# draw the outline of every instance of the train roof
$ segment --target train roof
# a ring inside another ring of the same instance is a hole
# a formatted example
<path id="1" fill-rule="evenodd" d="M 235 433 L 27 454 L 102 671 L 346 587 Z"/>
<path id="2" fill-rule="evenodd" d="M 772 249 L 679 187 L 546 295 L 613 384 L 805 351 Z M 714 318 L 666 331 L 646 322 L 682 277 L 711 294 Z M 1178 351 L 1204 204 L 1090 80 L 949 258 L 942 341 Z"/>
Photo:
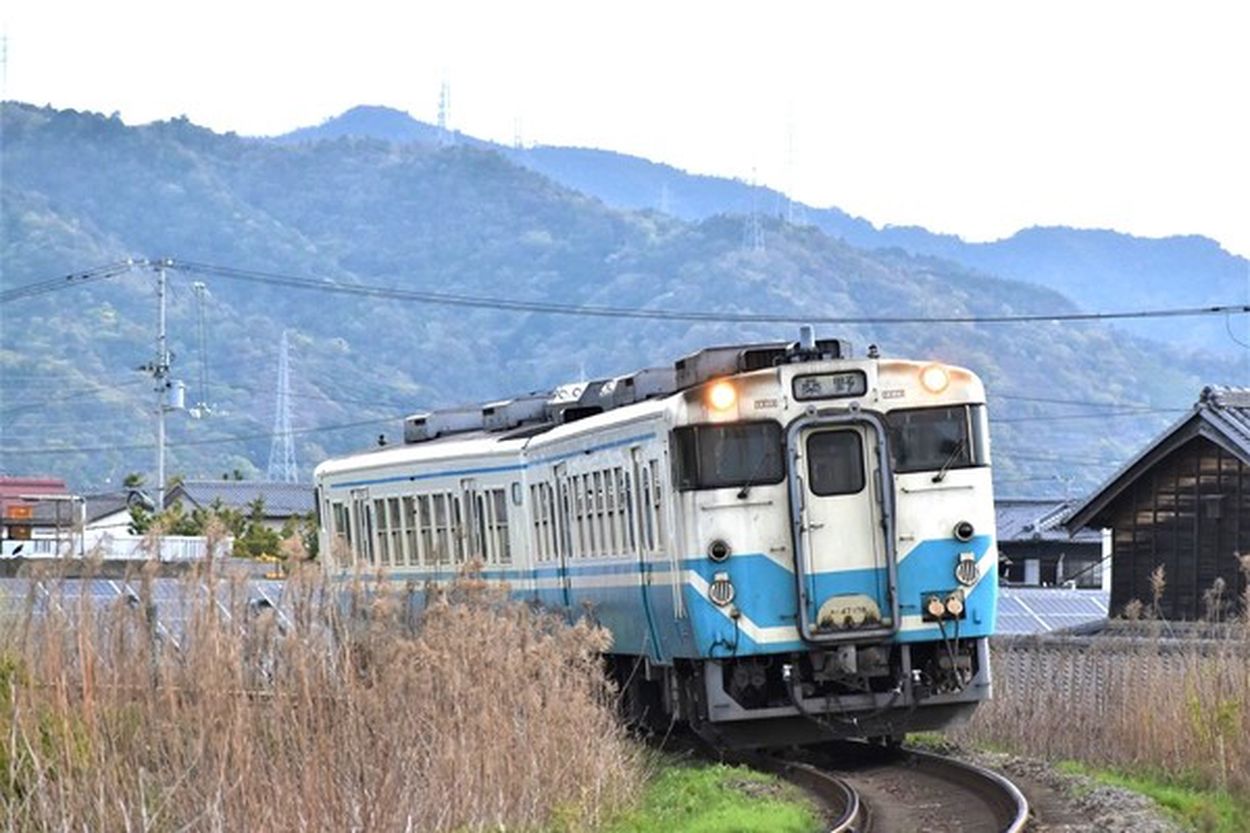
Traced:
<path id="1" fill-rule="evenodd" d="M 668 408 L 668 398 L 647 400 L 564 424 L 545 423 L 525 425 L 507 432 L 489 431 L 482 429 L 443 435 L 423 442 L 380 447 L 350 455 L 327 460 L 316 466 L 314 478 L 349 472 L 386 468 L 391 466 L 473 458 L 510 457 L 520 459 L 527 451 L 547 448 L 565 441 L 575 441 L 584 435 L 599 432 L 657 416 Z"/>

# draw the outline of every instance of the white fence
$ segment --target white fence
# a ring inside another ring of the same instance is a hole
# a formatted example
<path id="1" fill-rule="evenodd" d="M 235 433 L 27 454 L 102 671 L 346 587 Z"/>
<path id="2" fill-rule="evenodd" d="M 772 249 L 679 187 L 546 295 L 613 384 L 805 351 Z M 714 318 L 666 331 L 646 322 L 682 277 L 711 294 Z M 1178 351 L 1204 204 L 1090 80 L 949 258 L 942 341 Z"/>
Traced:
<path id="1" fill-rule="evenodd" d="M 162 562 L 179 562 L 201 560 L 208 555 L 207 539 L 202 536 L 164 536 L 150 541 L 144 536 L 106 532 L 93 534 L 89 532 L 85 540 L 76 535 L 59 538 L 34 538 L 22 541 L 8 540 L 3 542 L 2 557 L 20 557 L 30 559 L 46 559 L 86 557 L 108 560 L 142 561 L 156 558 Z M 232 553 L 233 538 L 219 540 L 214 556 L 221 559 Z"/>

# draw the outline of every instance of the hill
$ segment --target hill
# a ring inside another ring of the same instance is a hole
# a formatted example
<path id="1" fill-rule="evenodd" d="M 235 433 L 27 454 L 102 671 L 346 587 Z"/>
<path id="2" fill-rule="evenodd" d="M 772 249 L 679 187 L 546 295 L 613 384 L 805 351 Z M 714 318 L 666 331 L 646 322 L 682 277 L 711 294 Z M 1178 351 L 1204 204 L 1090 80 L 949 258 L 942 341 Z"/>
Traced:
<path id="1" fill-rule="evenodd" d="M 789 337 L 790 327 L 556 316 L 325 294 L 280 285 L 272 275 L 318 276 L 340 282 L 580 304 L 779 314 L 807 317 L 1055 312 L 1075 308 L 1059 293 L 900 250 L 859 250 L 818 230 L 764 219 L 764 250 L 743 250 L 743 218 L 718 214 L 693 223 L 652 211 L 624 211 L 558 184 L 490 149 L 343 137 L 302 143 L 262 142 L 211 132 L 181 119 L 134 128 L 100 115 L 4 104 L 3 285 L 5 289 L 138 254 L 273 273 L 247 282 L 223 269 L 172 273 L 170 324 L 177 374 L 196 382 L 204 356 L 208 395 L 194 383 L 189 394 L 214 406 L 206 419 L 172 418 L 169 471 L 195 477 L 265 468 L 280 333 L 290 330 L 297 453 L 305 473 L 324 456 L 370 444 L 380 432 L 397 439 L 399 415 L 426 407 L 480 400 L 660 363 L 710 343 Z M 1208 381 L 1228 378 L 1231 366 L 1127 338 L 1100 325 L 854 325 L 823 333 L 880 345 L 886 355 L 934 356 L 977 369 L 993 392 L 995 454 L 1003 493 L 1083 489 L 1174 415 Z M 136 272 L 6 304 L 0 342 L 3 469 L 60 474 L 82 489 L 117 483 L 127 472 L 152 470 L 153 402 L 147 378 L 133 370 L 153 352 L 155 309 L 151 272 Z M 207 284 L 206 351 L 198 349 L 194 280 Z"/>
<path id="2" fill-rule="evenodd" d="M 1124 287 L 1133 287 L 1132 308 L 1250 302 L 1250 260 L 1227 253 L 1213 240 L 1198 236 L 1143 238 L 1113 231 L 1052 227 L 1032 227 L 995 242 L 977 243 L 911 226 L 877 226 L 834 207 L 792 206 L 784 193 L 730 179 L 689 174 L 669 165 L 606 150 L 542 146 L 518 150 L 462 136 L 459 141 L 496 149 L 515 161 L 577 191 L 596 196 L 611 206 L 633 210 L 652 209 L 694 222 L 722 213 L 746 213 L 753 210 L 814 225 L 854 246 L 871 249 L 897 248 L 911 254 L 938 256 L 990 274 L 1033 283 L 1062 292 L 1086 310 L 1125 309 Z M 280 138 L 285 142 L 351 135 L 399 141 L 437 141 L 438 130 L 402 112 L 386 108 L 355 108 L 314 128 L 295 131 Z M 1229 337 L 1224 321 L 1209 320 L 1168 332 L 1168 341 L 1187 349 L 1200 349 L 1239 358 L 1244 349 Z M 1118 326 L 1139 336 L 1158 337 L 1158 329 L 1150 322 L 1128 322 Z M 1237 330 L 1242 341 L 1250 341 L 1250 321 Z"/>

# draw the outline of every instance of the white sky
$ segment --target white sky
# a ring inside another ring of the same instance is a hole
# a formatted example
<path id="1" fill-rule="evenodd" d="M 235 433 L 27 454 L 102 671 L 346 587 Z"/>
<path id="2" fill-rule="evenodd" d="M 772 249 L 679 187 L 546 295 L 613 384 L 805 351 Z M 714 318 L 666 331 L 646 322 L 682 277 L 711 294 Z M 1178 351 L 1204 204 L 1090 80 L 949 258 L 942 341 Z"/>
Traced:
<path id="1" fill-rule="evenodd" d="M 757 179 L 819 206 L 832 204 L 881 224 L 917 224 L 977 240 L 997 238 L 1034 223 L 1108 227 L 1143 235 L 1202 233 L 1250 256 L 1250 3 L 1134 0 L 813 3 L 577 2 L 325 2 L 130 0 L 8 0 L 0 16 L 8 42 L 4 98 L 122 115 L 131 124 L 182 114 L 216 130 L 265 135 L 319 122 L 356 104 L 386 104 L 433 122 L 441 79 L 452 84 L 451 125 L 467 133 L 510 143 L 520 118 L 525 142 L 594 146 L 636 154 L 699 172 Z"/>

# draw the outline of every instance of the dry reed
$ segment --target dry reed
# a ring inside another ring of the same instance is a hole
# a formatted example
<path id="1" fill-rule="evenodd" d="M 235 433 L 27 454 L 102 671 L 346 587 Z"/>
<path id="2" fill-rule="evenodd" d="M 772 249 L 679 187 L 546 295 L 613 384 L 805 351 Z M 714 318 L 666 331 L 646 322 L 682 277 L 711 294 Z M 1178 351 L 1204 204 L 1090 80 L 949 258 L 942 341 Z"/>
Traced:
<path id="1" fill-rule="evenodd" d="M 1113 623 L 1109 631 L 1131 636 L 1003 641 L 993 647 L 994 697 L 977 711 L 970 724 L 954 732 L 957 739 L 974 743 L 987 743 L 1050 759 L 1074 759 L 1102 765 L 1161 773 L 1201 786 L 1219 788 L 1250 797 L 1250 621 L 1215 622 L 1182 627 L 1159 620 Z M 1164 587 L 1162 570 L 1152 577 L 1153 598 L 1149 606 L 1131 605 L 1127 619 L 1158 611 Z M 1211 608 L 1221 611 L 1223 586 L 1212 590 Z"/>
<path id="2" fill-rule="evenodd" d="M 642 761 L 615 718 L 612 692 L 597 656 L 607 643 L 605 633 L 585 623 L 572 624 L 512 602 L 473 578 L 463 578 L 415 618 L 405 589 L 361 583 L 346 593 L 307 571 L 289 580 L 282 611 L 254 609 L 239 578 L 222 578 L 211 571 L 183 579 L 181 599 L 154 599 L 148 576 L 136 577 L 137 596 L 102 608 L 53 590 L 0 632 L 0 830 L 324 831 L 585 829 L 633 799 Z"/>

